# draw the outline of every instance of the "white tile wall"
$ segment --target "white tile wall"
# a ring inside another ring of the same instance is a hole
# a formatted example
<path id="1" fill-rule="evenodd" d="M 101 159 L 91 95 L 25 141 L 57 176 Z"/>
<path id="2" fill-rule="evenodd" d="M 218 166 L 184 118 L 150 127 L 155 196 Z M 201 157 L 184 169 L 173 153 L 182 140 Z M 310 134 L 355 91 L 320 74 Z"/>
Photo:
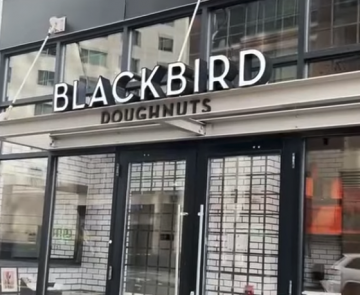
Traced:
<path id="1" fill-rule="evenodd" d="M 342 256 L 341 247 L 341 239 L 338 237 L 315 236 L 311 235 L 307 237 L 305 247 L 305 258 L 304 281 L 305 288 L 320 288 L 320 282 L 316 281 L 312 278 L 312 272 L 315 264 L 320 264 L 324 266 L 325 276 L 325 280 L 333 279 L 334 280 L 339 280 L 340 274 L 331 268 L 335 262 L 339 260 Z M 309 151 L 307 154 L 307 167 L 310 167 L 311 163 L 316 163 L 318 177 L 324 180 L 328 179 L 330 181 L 339 176 L 339 171 L 343 170 L 344 158 L 344 152 L 341 150 L 320 150 L 318 151 Z"/>
<path id="2" fill-rule="evenodd" d="M 50 269 L 49 280 L 63 285 L 63 289 L 68 290 L 78 290 L 104 292 L 105 288 L 111 213 L 114 169 L 114 155 L 96 155 L 98 156 L 61 158 L 59 164 L 59 174 L 58 178 L 61 183 L 83 184 L 88 187 L 86 199 L 86 205 L 85 232 L 86 238 L 84 245 L 82 261 L 81 266 L 54 268 Z M 62 192 L 57 195 L 55 211 L 54 228 L 59 228 L 64 227 L 75 230 L 77 215 L 76 209 L 79 202 L 79 196 L 71 193 L 66 193 Z M 65 241 L 60 239 L 53 239 L 53 250 L 51 254 L 52 258 L 69 258 L 73 256 L 74 250 L 74 240 Z M 37 268 L 19 268 L 19 277 L 37 277 Z M 16 170 L 22 169 L 22 173 L 29 175 L 31 163 L 28 163 L 29 167 L 22 162 L 19 162 L 20 167 L 9 167 Z M 2 194 L 0 194 L 0 207 L 1 205 Z M 0 174 L 0 185 L 2 178 Z"/>
<path id="3" fill-rule="evenodd" d="M 229 294 L 243 294 L 246 284 L 254 287 L 255 294 L 270 295 L 277 295 L 277 265 L 278 243 L 279 214 L 280 156 L 263 156 L 261 157 L 234 157 L 222 159 L 215 159 L 211 161 L 210 170 L 210 178 L 208 192 L 208 215 L 206 271 L 206 293 L 210 295 Z"/>

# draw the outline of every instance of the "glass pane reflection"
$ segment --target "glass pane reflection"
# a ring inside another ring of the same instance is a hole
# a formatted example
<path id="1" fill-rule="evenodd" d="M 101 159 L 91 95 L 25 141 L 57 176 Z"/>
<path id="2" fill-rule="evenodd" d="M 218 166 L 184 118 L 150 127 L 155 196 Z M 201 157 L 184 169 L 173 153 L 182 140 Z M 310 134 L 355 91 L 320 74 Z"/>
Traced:
<path id="1" fill-rule="evenodd" d="M 182 210 L 184 199 L 185 173 L 185 161 L 176 161 L 164 162 L 135 163 L 130 164 L 127 215 L 126 240 L 125 249 L 123 289 L 125 294 L 173 295 L 175 292 L 177 271 L 176 266 L 176 256 L 180 257 L 181 232 L 179 233 L 177 229 L 179 225 L 179 209 Z"/>
<path id="2" fill-rule="evenodd" d="M 239 60 L 238 55 L 240 50 L 251 48 L 257 49 L 265 53 L 269 56 L 274 57 L 297 53 L 298 33 L 298 7 L 297 0 L 288 0 L 284 1 L 278 0 L 268 0 L 266 1 L 257 1 L 217 10 L 214 15 L 212 23 L 212 54 L 224 54 L 230 58 L 235 62 Z"/>
<path id="3" fill-rule="evenodd" d="M 93 91 L 99 76 L 102 76 L 108 79 L 112 82 L 116 75 L 120 72 L 122 48 L 122 33 L 111 35 L 104 37 L 73 43 L 66 46 L 65 66 L 64 67 L 65 70 L 64 81 L 71 84 L 76 80 L 86 83 L 88 92 Z"/>
<path id="4" fill-rule="evenodd" d="M 360 208 L 359 204 L 360 182 L 360 136 L 347 137 L 314 138 L 307 141 L 306 170 L 306 187 L 305 196 L 306 204 L 306 226 L 304 284 L 305 291 L 311 291 L 349 295 L 357 295 L 360 291 Z"/>

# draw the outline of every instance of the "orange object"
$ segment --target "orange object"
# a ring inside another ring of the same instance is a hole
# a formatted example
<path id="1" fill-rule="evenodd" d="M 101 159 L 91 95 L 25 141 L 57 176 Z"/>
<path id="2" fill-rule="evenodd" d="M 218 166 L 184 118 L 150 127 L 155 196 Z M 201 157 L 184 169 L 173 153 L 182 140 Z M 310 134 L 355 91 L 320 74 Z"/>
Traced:
<path id="1" fill-rule="evenodd" d="M 312 178 L 311 177 L 307 177 L 306 179 L 305 188 L 305 194 L 307 198 L 311 198 L 313 197 L 314 189 L 314 182 Z"/>
<path id="2" fill-rule="evenodd" d="M 342 234 L 342 211 L 340 205 L 332 205 L 330 206 L 317 206 L 312 208 L 311 213 L 312 221 L 308 229 L 308 233 L 312 234 L 331 235 L 337 235 Z"/>
<path id="3" fill-rule="evenodd" d="M 337 178 L 333 180 L 331 187 L 331 198 L 334 199 L 342 199 L 343 193 L 342 187 L 342 183 L 340 178 Z"/>

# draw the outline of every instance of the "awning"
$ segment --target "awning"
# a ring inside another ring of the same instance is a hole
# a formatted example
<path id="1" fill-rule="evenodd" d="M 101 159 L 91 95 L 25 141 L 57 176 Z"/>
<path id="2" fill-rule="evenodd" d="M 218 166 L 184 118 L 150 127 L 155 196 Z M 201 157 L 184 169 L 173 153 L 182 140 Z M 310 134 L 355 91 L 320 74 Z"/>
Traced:
<path id="1" fill-rule="evenodd" d="M 61 113 L 57 113 L 21 119 L 10 119 L 0 122 L 0 139 L 6 141 L 46 150 L 51 150 L 90 147 L 183 140 L 187 139 L 210 138 L 256 134 L 267 134 L 272 133 L 354 126 L 360 125 L 360 71 L 342 74 L 277 83 L 253 87 L 236 89 L 142 102 L 125 105 L 121 105 Z M 210 99 L 211 112 L 190 113 L 163 118 L 145 119 L 137 119 L 127 122 L 101 124 L 101 116 L 104 111 L 111 113 L 128 108 L 141 106 L 148 107 L 155 104 L 167 105 L 206 99 Z"/>

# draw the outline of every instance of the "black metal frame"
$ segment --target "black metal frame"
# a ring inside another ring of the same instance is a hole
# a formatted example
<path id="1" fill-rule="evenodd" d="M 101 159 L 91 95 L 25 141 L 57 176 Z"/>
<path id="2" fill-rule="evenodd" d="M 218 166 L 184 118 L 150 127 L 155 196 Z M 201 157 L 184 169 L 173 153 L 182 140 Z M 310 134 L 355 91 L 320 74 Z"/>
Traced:
<path id="1" fill-rule="evenodd" d="M 102 27 L 60 36 L 52 38 L 48 41 L 48 46 L 57 46 L 57 51 L 55 73 L 55 78 L 56 82 L 60 82 L 61 78 L 61 71 L 63 63 L 63 52 L 65 44 L 102 37 L 112 34 L 122 32 L 123 38 L 122 59 L 121 70 L 127 70 L 129 67 L 129 62 L 131 51 L 130 35 L 132 30 L 137 28 L 149 26 L 160 22 L 164 22 L 191 16 L 194 8 L 196 4 L 191 4 L 136 18 L 124 20 L 114 24 L 110 24 Z M 325 57 L 330 58 L 347 53 L 347 54 L 360 52 L 360 45 L 345 46 L 337 48 L 310 52 L 306 52 L 307 16 L 307 0 L 301 0 L 298 2 L 299 8 L 298 54 L 277 57 L 273 59 L 274 68 L 292 65 L 297 67 L 297 78 L 305 78 L 305 65 L 318 57 Z M 204 59 L 208 58 L 210 38 L 208 24 L 213 11 L 217 9 L 254 1 L 255 0 L 244 0 L 240 1 L 232 0 L 201 1 L 199 13 L 202 17 L 201 23 L 200 50 L 199 56 Z M 5 93 L 6 83 L 6 61 L 12 56 L 37 50 L 41 43 L 38 42 L 4 49 L 0 52 L 0 93 Z M 14 106 L 29 105 L 37 103 L 51 102 L 53 96 L 49 95 L 22 99 L 17 101 Z M 0 102 L 0 110 L 9 106 L 10 102 L 5 100 L 6 95 Z M 140 86 L 135 83 L 134 87 Z"/>

